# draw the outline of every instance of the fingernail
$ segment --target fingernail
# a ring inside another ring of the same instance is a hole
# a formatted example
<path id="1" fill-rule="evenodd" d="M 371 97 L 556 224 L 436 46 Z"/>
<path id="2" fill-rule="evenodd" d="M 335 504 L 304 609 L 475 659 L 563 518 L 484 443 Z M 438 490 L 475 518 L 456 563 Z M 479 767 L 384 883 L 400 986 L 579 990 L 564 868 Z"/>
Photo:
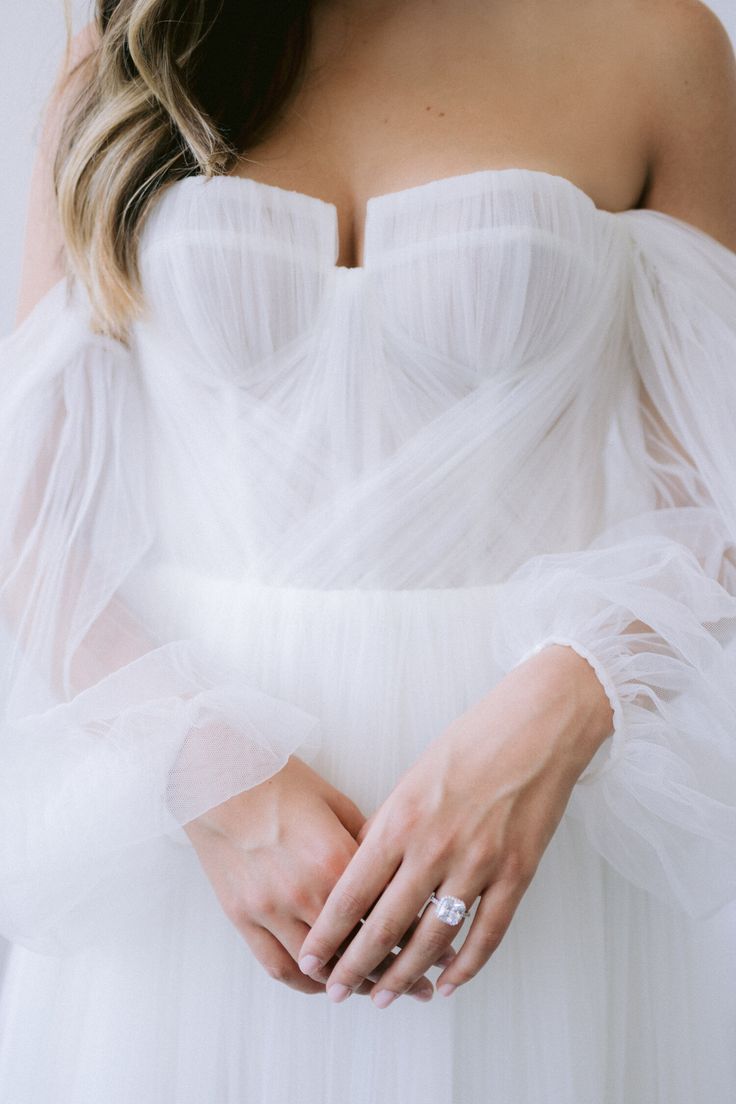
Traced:
<path id="1" fill-rule="evenodd" d="M 318 969 L 321 965 L 320 959 L 313 955 L 305 955 L 299 962 L 299 967 L 302 972 L 306 974 L 309 974 Z"/>
<path id="2" fill-rule="evenodd" d="M 432 986 L 427 988 L 423 988 L 409 993 L 409 995 L 418 1000 L 424 1002 L 431 1000 L 433 995 L 434 990 Z"/>
<path id="3" fill-rule="evenodd" d="M 439 991 L 443 996 L 448 997 L 454 992 L 457 987 L 455 984 L 445 983 L 439 986 Z"/>
<path id="4" fill-rule="evenodd" d="M 340 1002 L 346 999 L 353 992 L 350 988 L 342 984 L 334 984 L 327 989 L 327 994 L 330 999 L 335 1002 Z"/>
<path id="5" fill-rule="evenodd" d="M 396 993 L 386 989 L 385 989 L 379 991 L 373 998 L 375 1005 L 381 1009 L 386 1007 L 399 995 Z"/>

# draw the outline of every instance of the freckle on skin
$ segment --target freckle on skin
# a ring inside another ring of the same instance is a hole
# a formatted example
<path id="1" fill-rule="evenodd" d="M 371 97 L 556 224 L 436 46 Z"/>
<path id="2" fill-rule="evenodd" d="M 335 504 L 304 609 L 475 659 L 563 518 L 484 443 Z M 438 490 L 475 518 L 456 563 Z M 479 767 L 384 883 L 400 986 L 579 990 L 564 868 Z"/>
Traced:
<path id="1" fill-rule="evenodd" d="M 428 111 L 431 110 L 431 105 L 429 105 L 424 108 Z"/>
<path id="2" fill-rule="evenodd" d="M 445 112 L 440 112 L 437 114 L 441 117 L 445 115 Z"/>

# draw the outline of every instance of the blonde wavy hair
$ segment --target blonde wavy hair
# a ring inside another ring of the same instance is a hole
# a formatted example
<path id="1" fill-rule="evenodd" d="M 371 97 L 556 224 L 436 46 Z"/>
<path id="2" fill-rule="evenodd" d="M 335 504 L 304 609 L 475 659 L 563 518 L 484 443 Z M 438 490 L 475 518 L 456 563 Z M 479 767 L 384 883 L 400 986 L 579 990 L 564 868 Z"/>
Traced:
<path id="1" fill-rule="evenodd" d="M 130 321 L 145 311 L 137 254 L 143 220 L 163 188 L 181 177 L 199 174 L 210 176 L 227 173 L 247 148 L 263 137 L 304 75 L 311 30 L 309 0 L 106 0 L 96 0 L 93 36 L 83 58 L 69 62 L 57 91 L 64 108 L 52 170 L 55 201 L 65 244 L 65 269 L 70 279 L 81 278 L 90 297 L 93 329 L 127 343 Z M 65 0 L 68 60 L 74 58 L 69 0 Z"/>

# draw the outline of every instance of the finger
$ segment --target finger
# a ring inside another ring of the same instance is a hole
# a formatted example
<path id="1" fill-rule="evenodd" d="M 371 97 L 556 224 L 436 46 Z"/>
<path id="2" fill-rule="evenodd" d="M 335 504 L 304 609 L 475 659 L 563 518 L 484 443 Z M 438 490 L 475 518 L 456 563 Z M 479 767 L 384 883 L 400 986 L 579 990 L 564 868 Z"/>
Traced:
<path id="1" fill-rule="evenodd" d="M 392 950 L 375 969 L 371 971 L 365 982 L 357 991 L 362 992 L 370 992 L 374 982 L 378 980 L 393 963 L 399 953 Z M 308 975 L 320 981 L 326 982 L 339 959 L 350 944 L 350 939 L 347 939 L 330 962 Z M 457 952 L 450 944 L 432 965 L 440 968 L 448 965 L 455 959 Z M 412 996 L 416 990 L 430 994 L 435 991 L 427 978 L 420 978 L 415 985 L 407 992 Z M 416 916 L 406 933 L 399 941 L 398 945 L 401 949 L 408 940 L 418 924 L 421 917 Z"/>
<path id="2" fill-rule="evenodd" d="M 292 968 L 296 970 L 301 974 L 296 963 L 296 955 L 309 929 L 308 925 L 301 921 L 292 918 L 275 927 L 271 933 L 288 952 L 291 958 Z M 360 995 L 368 995 L 379 976 L 381 971 L 387 969 L 393 961 L 395 954 L 390 954 L 371 978 L 367 978 L 354 991 Z M 434 991 L 432 984 L 427 978 L 420 978 L 407 994 L 426 999 L 427 995 L 432 995 Z M 324 968 L 326 978 L 339 960 L 337 954 L 329 966 Z M 325 986 L 323 982 L 318 988 L 325 992 Z"/>
<path id="3" fill-rule="evenodd" d="M 381 1007 L 385 1007 L 397 996 L 407 992 L 415 981 L 432 965 L 458 932 L 459 925 L 452 925 L 438 918 L 435 904 L 430 902 L 424 910 L 417 928 L 390 968 L 378 981 L 371 995 Z M 438 898 L 451 894 L 452 887 L 463 886 L 463 898 L 467 905 L 472 905 L 486 884 L 485 879 L 465 877 L 453 875 L 452 880 L 440 885 L 434 892 Z M 382 991 L 387 991 L 389 996 L 378 997 Z M 431 889 L 426 895 L 425 900 L 432 894 Z M 331 979 L 327 979 L 327 986 L 331 985 Z"/>
<path id="4" fill-rule="evenodd" d="M 354 991 L 360 993 L 370 993 L 374 983 L 387 971 L 401 952 L 396 952 L 392 950 Z M 421 977 L 407 990 L 407 994 L 425 1000 L 432 997 L 434 988 L 430 980 L 425 977 Z M 449 946 L 433 964 L 439 968 L 449 965 L 454 959 L 457 953 L 453 947 Z M 319 971 L 318 976 L 319 980 L 327 981 L 338 959 L 343 953 L 342 948 L 338 955 Z M 403 946 L 414 930 L 419 921 L 417 916 L 406 934 L 399 942 L 399 946 Z"/>
<path id="5" fill-rule="evenodd" d="M 258 961 L 271 977 L 301 992 L 312 994 L 325 991 L 324 984 L 302 974 L 295 960 L 277 937 L 260 925 L 252 924 L 241 924 L 238 929 Z"/>
<path id="6" fill-rule="evenodd" d="M 511 883 L 500 880 L 493 883 L 483 892 L 466 938 L 454 961 L 436 979 L 437 987 L 444 996 L 449 996 L 455 988 L 474 977 L 497 949 L 507 930 L 526 887 L 524 883 Z M 446 992 L 444 986 L 450 986 Z"/>
<path id="7" fill-rule="evenodd" d="M 294 989 L 312 994 L 325 992 L 325 984 L 306 977 L 299 969 L 294 954 L 299 948 L 308 930 L 308 926 L 299 921 L 286 922 L 273 932 L 259 925 L 246 925 L 241 931 L 255 956 L 270 976 Z M 369 994 L 373 982 L 367 979 L 360 990 L 361 995 Z"/>
<path id="8" fill-rule="evenodd" d="M 323 983 L 329 978 L 338 960 L 345 952 L 366 921 L 363 917 L 337 950 L 336 954 L 323 966 L 308 970 L 308 976 Z M 393 963 L 399 952 L 391 951 L 367 976 L 366 981 L 372 983 L 361 987 L 361 991 L 369 991 L 374 981 L 378 980 Z M 450 964 L 456 956 L 457 952 L 449 944 L 431 965 L 441 968 Z M 396 945 L 403 949 L 418 925 L 421 917 L 416 915 L 405 932 Z M 408 992 L 413 993 L 415 988 L 423 992 L 433 991 L 431 984 L 420 984 L 429 980 L 420 978 L 416 986 L 411 988 Z M 305 924 L 303 930 L 309 930 L 309 925 Z"/>
<path id="9" fill-rule="evenodd" d="M 355 988 L 380 964 L 406 933 L 411 924 L 416 921 L 418 912 L 432 891 L 432 883 L 437 874 L 424 870 L 413 870 L 404 863 L 366 919 L 361 931 L 354 938 L 326 982 L 328 996 L 338 1000 L 343 999 L 347 990 Z M 434 938 L 433 952 L 426 963 L 427 968 L 446 950 L 452 934 L 438 930 Z M 389 973 L 395 975 L 396 968 L 407 952 L 404 947 L 390 968 Z M 407 990 L 423 974 L 422 969 L 407 982 L 402 991 Z M 333 993 L 334 985 L 342 987 Z M 407 946 L 416 938 L 415 934 Z"/>
<path id="10" fill-rule="evenodd" d="M 436 960 L 432 965 L 440 967 L 448 965 L 455 959 L 457 952 L 450 944 Z M 417 915 L 411 923 L 407 931 L 398 942 L 397 946 L 403 949 L 421 920 L 421 916 Z M 379 977 L 383 972 L 393 961 L 399 952 L 392 951 L 375 970 L 370 973 Z M 331 971 L 331 966 L 328 964 L 317 972 L 325 976 L 320 976 L 320 980 L 326 980 Z M 349 945 L 348 939 L 337 954 L 341 956 Z M 332 960 L 333 965 L 337 958 Z M 361 925 L 366 922 L 362 920 Z M 313 972 L 310 976 L 315 976 Z"/>
<path id="11" fill-rule="evenodd" d="M 380 977 L 382 973 L 389 969 L 399 953 L 392 951 L 367 978 L 351 991 L 363 995 L 370 995 L 375 983 Z M 427 1000 L 433 996 L 434 988 L 430 980 L 425 977 L 419 977 L 406 994 L 421 1000 Z M 337 956 L 332 964 L 333 969 L 338 960 Z"/>
<path id="12" fill-rule="evenodd" d="M 359 845 L 362 843 L 377 815 L 377 809 L 364 822 L 357 833 L 355 837 Z"/>
<path id="13" fill-rule="evenodd" d="M 449 965 L 454 959 L 457 953 L 450 944 L 442 953 L 432 965 L 439 966 Z M 416 915 L 410 924 L 405 933 L 399 940 L 397 945 L 403 949 L 421 921 L 421 915 Z M 389 965 L 397 955 L 392 952 L 385 961 Z M 372 974 L 377 972 L 372 970 Z"/>
<path id="14" fill-rule="evenodd" d="M 375 843 L 370 836 L 359 846 L 332 888 L 299 953 L 299 966 L 308 974 L 318 965 L 326 964 L 368 912 L 393 876 L 402 859 L 396 847 L 377 836 Z M 407 918 L 406 928 L 416 912 L 415 908 Z M 392 944 L 385 948 L 381 958 L 393 948 Z M 403 927 L 395 942 L 405 933 Z M 303 962 L 308 956 L 311 961 Z"/>
<path id="15" fill-rule="evenodd" d="M 351 837 L 356 838 L 366 822 L 366 818 L 358 806 L 345 794 L 337 788 L 328 786 L 325 796 L 325 801 L 336 815 Z"/>
<path id="16" fill-rule="evenodd" d="M 292 969 L 302 976 L 304 976 L 297 966 L 296 956 L 309 930 L 309 926 L 301 920 L 286 917 L 283 921 L 274 920 L 272 934 L 289 954 Z M 361 995 L 370 992 L 373 982 L 366 979 L 365 985 L 360 988 Z M 325 992 L 324 979 L 320 979 L 319 991 Z M 329 970 L 325 968 L 325 977 L 329 975 Z M 332 962 L 335 963 L 339 960 L 336 955 Z"/>
<path id="17" fill-rule="evenodd" d="M 362 917 L 343 941 L 333 957 L 323 966 L 309 969 L 308 973 L 314 980 L 324 983 L 332 972 L 338 960 L 349 946 L 352 940 L 365 923 L 366 917 Z M 364 982 L 356 991 L 361 993 L 370 992 L 373 984 L 393 963 L 398 954 L 392 950 L 367 977 Z M 434 990 L 428 978 L 420 978 L 408 991 L 409 995 L 421 994 L 425 999 L 433 994 Z M 441 968 L 450 964 L 456 956 L 456 951 L 449 945 L 432 965 Z M 401 949 L 411 936 L 420 920 L 419 916 L 415 915 L 404 934 L 397 944 Z M 303 913 L 305 927 L 299 930 L 307 932 L 314 922 L 317 914 Z M 366 916 L 370 915 L 373 905 L 367 911 Z"/>

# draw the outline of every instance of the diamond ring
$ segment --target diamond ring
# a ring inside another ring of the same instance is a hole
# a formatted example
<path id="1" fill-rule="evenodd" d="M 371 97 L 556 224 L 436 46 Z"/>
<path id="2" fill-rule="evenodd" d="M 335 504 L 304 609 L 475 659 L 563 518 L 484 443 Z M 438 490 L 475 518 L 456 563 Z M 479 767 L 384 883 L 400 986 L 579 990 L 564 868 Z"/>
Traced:
<path id="1" fill-rule="evenodd" d="M 450 925 L 455 926 L 462 922 L 462 920 L 471 914 L 467 909 L 464 901 L 456 897 L 449 895 L 444 896 L 438 899 L 433 892 L 429 900 L 436 905 L 435 913 L 438 919 Z"/>

